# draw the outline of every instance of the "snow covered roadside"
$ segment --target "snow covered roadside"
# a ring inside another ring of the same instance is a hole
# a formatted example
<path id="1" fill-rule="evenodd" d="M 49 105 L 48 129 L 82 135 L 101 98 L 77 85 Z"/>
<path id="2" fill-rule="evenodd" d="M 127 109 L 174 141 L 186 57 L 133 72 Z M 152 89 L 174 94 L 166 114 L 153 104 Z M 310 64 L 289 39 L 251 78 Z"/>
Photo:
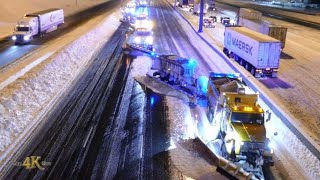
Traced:
<path id="1" fill-rule="evenodd" d="M 120 24 L 119 19 L 119 14 L 115 12 L 113 14 L 109 13 L 96 17 L 74 31 L 69 33 L 40 49 L 40 51 L 27 58 L 35 61 L 42 54 L 53 53 L 53 55 L 44 60 L 18 79 L 2 89 L 0 93 L 0 170 L 5 166 L 12 152 L 19 148 L 21 144 L 29 135 L 37 126 L 41 122 L 41 118 L 59 98 L 72 82 L 85 68 L 89 61 L 108 39 L 109 39 Z"/>

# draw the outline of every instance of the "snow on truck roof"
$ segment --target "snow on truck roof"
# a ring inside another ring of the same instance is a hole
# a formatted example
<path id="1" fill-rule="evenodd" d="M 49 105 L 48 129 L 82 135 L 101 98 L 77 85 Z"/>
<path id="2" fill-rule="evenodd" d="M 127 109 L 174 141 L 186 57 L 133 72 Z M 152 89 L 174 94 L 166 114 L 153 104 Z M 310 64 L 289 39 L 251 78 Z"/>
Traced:
<path id="1" fill-rule="evenodd" d="M 62 10 L 64 9 L 58 8 L 52 8 L 50 9 L 44 10 L 36 12 L 26 14 L 25 16 L 36 16 L 44 14 L 55 11 Z"/>
<path id="2" fill-rule="evenodd" d="M 277 42 L 281 43 L 280 41 L 267 35 L 260 33 L 257 32 L 252 30 L 245 27 L 227 27 L 227 28 L 239 33 L 240 33 L 251 38 L 256 40 L 260 42 Z"/>

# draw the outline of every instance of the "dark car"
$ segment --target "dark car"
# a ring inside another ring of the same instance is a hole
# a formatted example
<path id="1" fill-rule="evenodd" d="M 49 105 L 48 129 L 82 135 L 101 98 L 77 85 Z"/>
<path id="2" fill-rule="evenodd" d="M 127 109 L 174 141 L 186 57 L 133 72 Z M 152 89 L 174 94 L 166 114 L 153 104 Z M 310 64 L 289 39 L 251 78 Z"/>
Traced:
<path id="1" fill-rule="evenodd" d="M 228 17 L 220 17 L 220 22 L 225 25 L 229 25 L 230 23 L 230 18 Z"/>
<path id="2" fill-rule="evenodd" d="M 206 28 L 214 28 L 215 26 L 214 27 L 214 22 L 215 22 L 213 18 L 207 17 L 206 16 L 203 20 L 203 26 Z"/>

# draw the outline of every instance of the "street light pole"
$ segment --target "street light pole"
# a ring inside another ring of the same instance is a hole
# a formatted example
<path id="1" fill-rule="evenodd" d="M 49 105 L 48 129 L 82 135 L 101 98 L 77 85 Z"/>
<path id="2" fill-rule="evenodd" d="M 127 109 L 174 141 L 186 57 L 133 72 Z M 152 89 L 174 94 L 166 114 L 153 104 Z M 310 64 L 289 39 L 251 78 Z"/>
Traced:
<path id="1" fill-rule="evenodd" d="M 200 0 L 200 9 L 199 22 L 199 26 L 198 33 L 203 32 L 203 28 L 202 30 L 203 26 L 203 14 L 204 4 L 204 0 Z"/>

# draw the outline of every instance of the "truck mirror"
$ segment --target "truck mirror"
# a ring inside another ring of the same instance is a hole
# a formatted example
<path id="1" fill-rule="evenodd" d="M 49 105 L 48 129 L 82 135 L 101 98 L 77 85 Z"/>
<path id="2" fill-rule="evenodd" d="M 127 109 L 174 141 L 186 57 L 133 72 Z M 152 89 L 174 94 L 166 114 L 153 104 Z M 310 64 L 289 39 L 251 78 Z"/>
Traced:
<path id="1" fill-rule="evenodd" d="M 271 113 L 268 109 L 266 112 L 267 117 L 266 122 L 270 121 L 271 117 Z"/>
<path id="2" fill-rule="evenodd" d="M 134 29 L 130 27 L 129 26 L 128 32 L 131 33 L 135 30 Z"/>

